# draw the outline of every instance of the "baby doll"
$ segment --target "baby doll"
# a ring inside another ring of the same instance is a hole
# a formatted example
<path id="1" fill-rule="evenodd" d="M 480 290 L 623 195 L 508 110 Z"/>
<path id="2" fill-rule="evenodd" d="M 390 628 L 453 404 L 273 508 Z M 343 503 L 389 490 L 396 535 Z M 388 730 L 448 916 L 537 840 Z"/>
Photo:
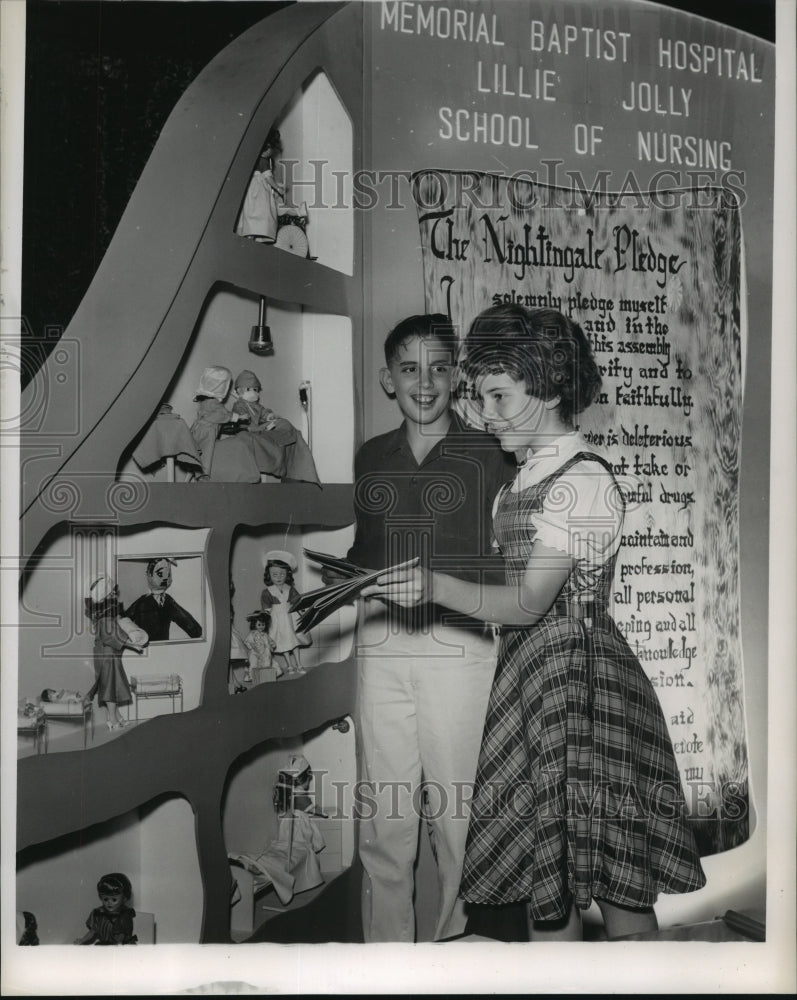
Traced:
<path id="1" fill-rule="evenodd" d="M 128 905 L 132 896 L 132 887 L 129 879 L 122 873 L 110 873 L 102 877 L 97 884 L 97 891 L 102 905 L 93 909 L 86 921 L 88 930 L 84 936 L 75 940 L 74 944 L 121 945 L 137 943 L 137 937 L 134 931 L 135 910 Z"/>
<path id="2" fill-rule="evenodd" d="M 80 692 L 63 689 L 46 688 L 41 691 L 40 701 L 44 703 L 79 703 L 85 700 Z"/>
<path id="3" fill-rule="evenodd" d="M 266 566 L 264 574 L 265 587 L 261 594 L 261 608 L 271 612 L 271 623 L 269 634 L 274 642 L 273 651 L 285 662 L 288 675 L 300 675 L 306 672 L 301 665 L 299 654 L 299 647 L 310 644 L 309 636 L 303 633 L 297 633 L 294 623 L 294 618 L 290 611 L 290 604 L 300 596 L 294 585 L 294 573 L 298 567 L 295 557 L 289 552 L 273 550 L 266 553 Z"/>
<path id="4" fill-rule="evenodd" d="M 85 698 L 90 701 L 97 693 L 99 705 L 106 707 L 108 730 L 124 727 L 125 723 L 117 706 L 131 703 L 132 697 L 130 686 L 122 663 L 122 652 L 127 647 L 141 654 L 144 644 L 134 642 L 128 633 L 119 625 L 119 617 L 123 611 L 119 598 L 119 588 L 115 581 L 103 574 L 92 583 L 85 601 L 85 612 L 91 623 L 91 629 L 95 636 L 94 650 L 95 682 Z"/>
<path id="5" fill-rule="evenodd" d="M 245 645 L 249 651 L 249 680 L 253 680 L 251 671 L 260 671 L 257 676 L 261 679 L 265 676 L 262 671 L 266 671 L 273 667 L 276 672 L 277 679 L 283 675 L 284 671 L 277 663 L 273 661 L 272 654 L 275 644 L 274 640 L 268 633 L 271 623 L 271 614 L 266 611 L 256 611 L 246 617 L 250 624 L 250 632 L 244 640 Z"/>
<path id="6" fill-rule="evenodd" d="M 225 408 L 223 403 L 229 393 L 232 377 L 230 370 L 222 366 L 210 366 L 203 371 L 194 399 L 198 404 L 196 418 L 190 430 L 201 456 L 203 475 L 197 478 L 209 481 L 215 444 L 223 425 L 233 423 L 246 423 L 246 418 Z"/>
<path id="7" fill-rule="evenodd" d="M 273 243 L 276 237 L 278 222 L 279 207 L 285 196 L 285 189 L 274 178 L 274 158 L 282 152 L 281 138 L 278 130 L 272 128 L 268 135 L 249 183 L 236 228 L 237 235 L 253 238 L 255 241 Z"/>

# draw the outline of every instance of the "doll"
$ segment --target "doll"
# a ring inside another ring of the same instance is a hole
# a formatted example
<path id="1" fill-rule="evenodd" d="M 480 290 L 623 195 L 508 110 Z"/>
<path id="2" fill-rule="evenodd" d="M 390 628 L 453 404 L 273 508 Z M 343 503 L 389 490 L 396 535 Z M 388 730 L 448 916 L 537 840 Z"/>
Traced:
<path id="1" fill-rule="evenodd" d="M 269 634 L 272 616 L 269 612 L 260 610 L 247 616 L 250 626 L 250 632 L 244 640 L 244 644 L 249 651 L 248 680 L 252 680 L 252 672 L 257 671 L 256 677 L 261 680 L 268 676 L 268 672 L 274 670 L 276 679 L 282 676 L 284 672 L 281 666 L 271 657 L 275 646 L 275 641 Z"/>
<path id="2" fill-rule="evenodd" d="M 202 374 L 194 399 L 198 404 L 196 418 L 190 430 L 201 456 L 203 474 L 197 478 L 205 481 L 209 480 L 215 445 L 221 429 L 224 424 L 246 423 L 246 418 L 225 408 L 223 403 L 229 393 L 232 377 L 230 370 L 222 366 L 211 366 L 206 368 Z"/>
<path id="3" fill-rule="evenodd" d="M 300 596 L 294 585 L 294 574 L 298 567 L 297 561 L 290 552 L 273 550 L 266 553 L 266 566 L 264 574 L 265 587 L 261 594 L 261 608 L 271 612 L 271 623 L 269 634 L 274 642 L 273 651 L 285 662 L 287 675 L 300 675 L 305 673 L 299 657 L 299 648 L 310 644 L 311 640 L 306 633 L 297 633 L 294 617 L 290 611 L 290 604 Z"/>
<path id="4" fill-rule="evenodd" d="M 173 568 L 178 565 L 177 561 L 165 555 L 154 557 L 147 562 L 145 569 L 147 591 L 132 602 L 127 610 L 130 619 L 120 619 L 120 624 L 128 633 L 134 642 L 139 631 L 153 641 L 166 641 L 170 639 L 172 624 L 176 625 L 188 638 L 200 638 L 202 634 L 202 625 L 167 592 L 173 585 Z M 125 623 L 129 620 L 133 630 Z"/>
<path id="5" fill-rule="evenodd" d="M 87 699 L 82 696 L 80 692 L 63 689 L 46 688 L 41 691 L 40 700 L 43 703 L 80 703 Z"/>
<path id="6" fill-rule="evenodd" d="M 260 471 L 282 478 L 318 483 L 318 475 L 310 449 L 295 426 L 259 402 L 261 384 L 255 373 L 245 369 L 235 378 L 234 389 L 236 398 L 232 410 L 249 421 L 245 428 L 252 439 L 256 461 Z"/>
<path id="7" fill-rule="evenodd" d="M 284 440 L 280 440 L 281 445 L 289 443 L 293 440 L 293 435 L 289 433 L 291 425 L 278 416 L 270 409 L 263 406 L 259 401 L 259 395 L 262 390 L 261 384 L 255 373 L 245 369 L 236 377 L 233 388 L 236 397 L 231 411 L 249 419 L 247 430 L 254 435 L 266 431 L 271 432 L 278 429 L 288 436 Z"/>
<path id="8" fill-rule="evenodd" d="M 17 944 L 21 946 L 37 946 L 40 944 L 37 931 L 38 927 L 36 918 L 34 914 L 28 911 L 16 911 L 16 924 Z"/>
<path id="9" fill-rule="evenodd" d="M 284 200 L 285 188 L 276 181 L 274 174 L 274 160 L 282 151 L 280 132 L 273 127 L 269 132 L 248 186 L 243 205 L 236 227 L 236 234 L 251 238 L 258 242 L 273 243 L 276 238 L 278 223 L 279 206 Z"/>
<path id="10" fill-rule="evenodd" d="M 141 653 L 145 646 L 140 643 L 135 643 L 118 622 L 123 610 L 119 600 L 119 588 L 115 581 L 103 574 L 94 580 L 85 599 L 85 612 L 95 636 L 94 652 L 95 682 L 85 698 L 90 702 L 96 693 L 100 705 L 106 708 L 108 730 L 121 729 L 125 724 L 117 706 L 131 703 L 132 697 L 130 686 L 122 663 L 122 653 L 125 647 Z"/>
<path id="11" fill-rule="evenodd" d="M 110 873 L 102 877 L 97 884 L 97 890 L 101 905 L 93 909 L 86 921 L 87 931 L 83 937 L 75 940 L 74 944 L 121 945 L 138 943 L 134 929 L 135 910 L 129 905 L 132 894 L 132 886 L 127 876 L 122 873 Z"/>

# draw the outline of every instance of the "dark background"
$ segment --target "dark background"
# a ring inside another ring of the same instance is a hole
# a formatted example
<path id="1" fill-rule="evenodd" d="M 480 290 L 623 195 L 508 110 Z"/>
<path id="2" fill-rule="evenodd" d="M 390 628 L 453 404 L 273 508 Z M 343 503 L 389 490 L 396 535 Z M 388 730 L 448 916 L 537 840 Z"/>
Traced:
<path id="1" fill-rule="evenodd" d="M 291 3 L 223 0 L 186 3 L 163 0 L 27 0 L 26 94 L 23 222 L 22 295 L 24 353 L 22 379 L 24 387 L 69 322 L 90 283 L 168 115 L 188 85 L 217 53 L 247 28 Z M 774 42 L 775 38 L 775 0 L 666 0 L 663 5 L 695 13 Z"/>

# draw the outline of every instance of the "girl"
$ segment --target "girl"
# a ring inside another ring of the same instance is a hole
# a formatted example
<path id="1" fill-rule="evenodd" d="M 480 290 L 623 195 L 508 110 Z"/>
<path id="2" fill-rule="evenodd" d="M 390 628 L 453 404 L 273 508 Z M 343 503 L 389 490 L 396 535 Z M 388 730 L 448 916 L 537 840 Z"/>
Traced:
<path id="1" fill-rule="evenodd" d="M 552 310 L 497 305 L 476 318 L 466 340 L 465 370 L 475 383 L 487 428 L 520 463 L 516 480 L 499 494 L 494 509 L 494 532 L 505 563 L 506 585 L 479 585 L 417 567 L 384 576 L 362 592 L 408 605 L 430 601 L 501 625 L 498 663 L 487 713 L 472 808 L 461 894 L 468 901 L 493 904 L 527 901 L 531 940 L 578 940 L 582 934 L 579 912 L 597 900 L 610 939 L 658 928 L 652 905 L 658 892 L 689 892 L 705 884 L 693 836 L 687 826 L 679 774 L 666 724 L 654 690 L 609 613 L 613 572 L 622 533 L 623 499 L 608 463 L 574 430 L 573 418 L 596 398 L 601 379 L 585 335 L 576 323 Z"/>
<path id="2" fill-rule="evenodd" d="M 253 681 L 252 672 L 257 671 L 256 677 L 262 681 L 267 675 L 262 672 L 275 668 L 277 680 L 285 672 L 277 663 L 273 662 L 272 653 L 276 642 L 268 633 L 271 622 L 271 615 L 265 611 L 257 611 L 247 616 L 250 626 L 250 632 L 244 640 L 244 644 L 250 653 L 246 680 Z"/>
<path id="3" fill-rule="evenodd" d="M 269 634 L 274 643 L 273 650 L 285 662 L 288 675 L 300 675 L 306 672 L 301 665 L 298 651 L 301 645 L 307 645 L 306 637 L 297 634 L 290 610 L 290 604 L 300 596 L 294 585 L 294 574 L 298 567 L 295 557 L 289 552 L 273 550 L 266 553 L 266 567 L 264 573 L 265 588 L 261 594 L 261 609 L 271 611 L 271 623 Z"/>
<path id="4" fill-rule="evenodd" d="M 121 657 L 123 649 L 129 648 L 139 653 L 143 651 L 144 645 L 135 642 L 119 623 L 122 608 L 119 601 L 119 589 L 117 584 L 107 576 L 101 575 L 92 583 L 85 601 L 85 612 L 91 624 L 91 629 L 95 636 L 94 651 L 95 683 L 85 697 L 90 702 L 96 693 L 100 705 L 106 708 L 108 730 L 121 729 L 125 724 L 117 706 L 131 703 L 132 695 Z"/>
<path id="5" fill-rule="evenodd" d="M 128 905 L 132 896 L 132 887 L 129 879 L 122 873 L 112 873 L 103 876 L 96 885 L 101 905 L 93 909 L 86 921 L 87 931 L 83 937 L 75 940 L 74 944 L 121 945 L 137 943 L 137 937 L 134 931 L 135 910 Z"/>

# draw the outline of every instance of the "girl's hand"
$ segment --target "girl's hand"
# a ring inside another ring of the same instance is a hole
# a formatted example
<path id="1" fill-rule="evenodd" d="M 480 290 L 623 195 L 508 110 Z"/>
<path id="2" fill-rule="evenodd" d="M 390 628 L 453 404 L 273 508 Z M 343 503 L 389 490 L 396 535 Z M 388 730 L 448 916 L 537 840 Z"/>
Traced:
<path id="1" fill-rule="evenodd" d="M 418 557 L 379 576 L 376 582 L 363 589 L 361 593 L 363 597 L 377 597 L 405 607 L 412 607 L 428 602 L 432 599 L 432 573 L 418 565 Z"/>

